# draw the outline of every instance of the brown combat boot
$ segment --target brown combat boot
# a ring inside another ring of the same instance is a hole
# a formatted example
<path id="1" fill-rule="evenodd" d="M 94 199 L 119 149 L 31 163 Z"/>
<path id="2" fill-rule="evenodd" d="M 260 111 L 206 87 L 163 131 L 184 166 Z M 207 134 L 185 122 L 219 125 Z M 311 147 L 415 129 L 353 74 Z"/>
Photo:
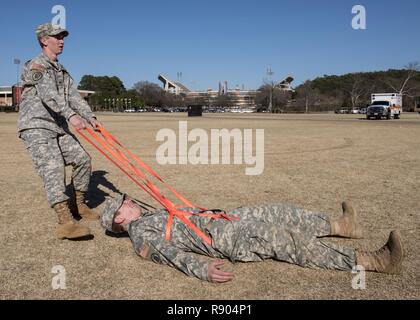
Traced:
<path id="1" fill-rule="evenodd" d="M 91 235 L 89 228 L 79 225 L 73 218 L 68 205 L 67 201 L 55 204 L 53 208 L 56 212 L 58 216 L 58 225 L 56 231 L 56 233 L 59 239 L 73 239 Z"/>
<path id="2" fill-rule="evenodd" d="M 387 243 L 383 247 L 378 250 L 373 252 L 369 252 L 356 250 L 356 264 L 364 267 L 368 271 L 373 271 L 382 273 L 395 274 L 400 274 L 402 270 L 402 262 L 404 254 L 404 251 L 400 234 L 398 231 L 392 231 L 389 236 Z"/>
<path id="3" fill-rule="evenodd" d="M 356 212 L 352 206 L 346 202 L 342 203 L 343 214 L 340 218 L 330 221 L 331 227 L 331 235 L 335 236 L 339 236 L 349 238 L 363 238 L 363 231 L 358 221 L 358 218 Z"/>
<path id="4" fill-rule="evenodd" d="M 85 197 L 83 192 L 79 191 L 75 191 L 76 197 L 76 203 L 79 215 L 84 219 L 93 221 L 99 219 L 99 214 L 94 210 L 88 207 L 85 203 Z"/>

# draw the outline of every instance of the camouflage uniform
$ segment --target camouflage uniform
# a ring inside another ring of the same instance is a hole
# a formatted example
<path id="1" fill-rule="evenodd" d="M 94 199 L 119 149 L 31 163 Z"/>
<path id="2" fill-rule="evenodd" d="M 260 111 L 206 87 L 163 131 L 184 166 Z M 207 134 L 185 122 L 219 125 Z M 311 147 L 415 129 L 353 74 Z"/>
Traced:
<path id="1" fill-rule="evenodd" d="M 351 270 L 356 264 L 355 250 L 321 241 L 317 238 L 330 235 L 330 219 L 326 214 L 316 213 L 285 204 L 269 204 L 252 207 L 240 207 L 229 212 L 241 219 L 230 221 L 223 219 L 214 220 L 208 217 L 191 216 L 190 220 L 212 238 L 212 246 L 208 245 L 179 219 L 174 218 L 171 230 L 171 241 L 165 241 L 165 232 L 168 216 L 168 212 L 164 209 L 153 212 L 143 212 L 140 218 L 131 222 L 128 232 L 136 252 L 141 256 L 152 261 L 174 267 L 188 275 L 197 277 L 203 280 L 207 280 L 208 262 L 191 253 L 197 253 L 216 258 L 227 258 L 232 262 L 239 262 L 261 261 L 265 259 L 273 259 L 291 263 L 306 267 L 345 270 Z M 102 224 L 110 230 L 110 226 L 102 216 Z M 103 215 L 107 215 L 107 211 L 117 211 L 105 208 Z M 115 201 L 122 203 L 121 199 Z"/>
<path id="2" fill-rule="evenodd" d="M 72 181 L 75 189 L 86 193 L 91 173 L 91 164 L 89 156 L 69 130 L 67 122 L 69 118 L 76 114 L 88 121 L 95 117 L 86 101 L 81 97 L 76 88 L 71 77 L 65 68 L 57 62 L 50 60 L 46 54 L 42 53 L 39 56 L 25 63 L 22 75 L 23 88 L 22 101 L 20 105 L 18 125 L 19 137 L 24 141 L 25 145 L 44 184 L 48 201 L 51 207 L 60 202 L 65 201 L 69 198 L 66 193 L 64 165 L 73 165 Z"/>

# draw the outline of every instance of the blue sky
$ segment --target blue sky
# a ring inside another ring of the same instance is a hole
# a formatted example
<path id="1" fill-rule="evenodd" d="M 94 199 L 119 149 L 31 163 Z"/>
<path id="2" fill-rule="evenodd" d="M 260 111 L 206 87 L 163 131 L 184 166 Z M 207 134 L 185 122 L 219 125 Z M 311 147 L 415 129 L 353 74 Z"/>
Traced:
<path id="1" fill-rule="evenodd" d="M 10 85 L 16 82 L 16 67 L 13 63 L 13 58 L 19 58 L 23 62 L 37 55 L 40 49 L 34 35 L 34 29 L 38 24 L 51 21 L 55 15 L 50 11 L 54 5 L 63 5 L 66 10 L 66 22 L 70 35 L 66 40 L 65 49 L 60 59 L 77 81 L 85 74 L 119 76 L 128 89 L 137 81 L 144 80 L 159 83 L 157 76 L 160 72 L 177 81 L 177 72 L 182 72 L 181 81 L 189 88 L 199 90 L 210 88 L 217 89 L 219 81 L 228 81 L 229 87 L 243 86 L 248 89 L 258 88 L 267 77 L 266 70 L 270 67 L 274 73 L 273 78 L 277 80 L 289 74 L 295 76 L 295 86 L 307 79 L 312 79 L 319 76 L 352 72 L 384 70 L 391 68 L 401 68 L 409 62 L 420 61 L 420 1 L 416 0 L 294 0 L 271 0 L 213 1 L 190 0 L 130 1 L 126 0 L 94 1 L 41 1 L 20 0 L 2 3 L 0 26 L 2 33 L 0 49 L 0 86 Z M 367 10 L 366 30 L 355 30 L 350 26 L 354 16 L 351 12 L 353 5 L 362 4 Z"/>

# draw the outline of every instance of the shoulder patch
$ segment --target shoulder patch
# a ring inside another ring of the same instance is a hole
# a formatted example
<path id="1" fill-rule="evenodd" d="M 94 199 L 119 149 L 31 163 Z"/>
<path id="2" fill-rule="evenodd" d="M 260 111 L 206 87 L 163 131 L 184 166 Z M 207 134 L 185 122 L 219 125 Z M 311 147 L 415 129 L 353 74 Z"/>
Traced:
<path id="1" fill-rule="evenodd" d="M 159 264 L 162 263 L 160 256 L 156 253 L 152 253 L 151 256 L 150 260 L 151 259 L 154 262 Z"/>
<path id="2" fill-rule="evenodd" d="M 43 77 L 43 72 L 38 70 L 31 70 L 31 79 L 36 82 L 40 81 Z"/>
<path id="3" fill-rule="evenodd" d="M 31 70 L 37 70 L 42 71 L 46 68 L 45 67 L 41 65 L 36 63 L 32 63 L 30 67 Z"/>
<path id="4" fill-rule="evenodd" d="M 162 260 L 158 252 L 150 245 L 146 243 L 139 248 L 138 247 L 137 254 L 143 258 L 153 261 L 155 263 L 161 264 L 162 262 Z"/>

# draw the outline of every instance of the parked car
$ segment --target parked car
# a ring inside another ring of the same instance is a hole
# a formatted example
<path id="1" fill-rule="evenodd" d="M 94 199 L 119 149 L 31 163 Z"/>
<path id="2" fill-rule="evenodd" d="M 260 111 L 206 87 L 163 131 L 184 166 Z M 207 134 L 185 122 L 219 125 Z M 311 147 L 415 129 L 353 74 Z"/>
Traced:
<path id="1" fill-rule="evenodd" d="M 346 114 L 350 113 L 349 109 L 345 108 L 338 108 L 340 109 L 336 109 L 335 112 L 337 114 Z"/>

